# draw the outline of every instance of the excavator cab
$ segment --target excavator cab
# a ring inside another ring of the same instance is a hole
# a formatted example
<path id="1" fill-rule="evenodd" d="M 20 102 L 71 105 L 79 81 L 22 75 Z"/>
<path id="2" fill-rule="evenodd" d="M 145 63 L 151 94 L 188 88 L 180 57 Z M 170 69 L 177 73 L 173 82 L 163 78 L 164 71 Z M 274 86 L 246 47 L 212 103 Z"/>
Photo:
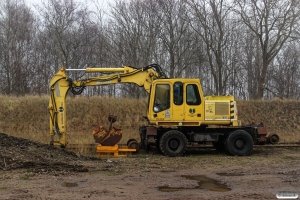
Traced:
<path id="1" fill-rule="evenodd" d="M 200 82 L 198 79 L 162 79 L 153 81 L 152 89 L 150 95 L 149 105 L 148 112 L 147 116 L 150 124 L 160 126 L 171 126 L 200 125 L 202 119 L 204 121 L 204 104 L 202 102 L 204 98 L 201 91 Z"/>

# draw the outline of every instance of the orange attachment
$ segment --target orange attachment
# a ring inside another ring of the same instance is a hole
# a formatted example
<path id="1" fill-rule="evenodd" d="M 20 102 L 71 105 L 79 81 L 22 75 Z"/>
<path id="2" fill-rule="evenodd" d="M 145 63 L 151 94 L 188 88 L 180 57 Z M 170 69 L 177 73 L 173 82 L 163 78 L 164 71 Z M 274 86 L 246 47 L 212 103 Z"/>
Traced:
<path id="1" fill-rule="evenodd" d="M 113 157 L 124 157 L 128 156 L 126 154 L 121 155 L 118 153 L 124 152 L 122 153 L 126 153 L 133 152 L 131 153 L 138 151 L 135 149 L 130 148 L 127 146 L 121 146 L 117 145 L 111 146 L 106 146 L 98 145 L 96 151 L 98 153 L 113 153 Z"/>

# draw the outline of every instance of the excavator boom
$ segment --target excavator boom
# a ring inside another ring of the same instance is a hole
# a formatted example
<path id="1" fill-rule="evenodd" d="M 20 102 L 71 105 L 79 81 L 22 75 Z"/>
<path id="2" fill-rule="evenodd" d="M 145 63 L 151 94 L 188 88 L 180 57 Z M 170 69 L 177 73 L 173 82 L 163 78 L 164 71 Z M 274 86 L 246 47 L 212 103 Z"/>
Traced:
<path id="1" fill-rule="evenodd" d="M 112 84 L 123 83 L 134 83 L 141 87 L 143 87 L 147 93 L 150 93 L 150 88 L 153 81 L 157 79 L 166 78 L 159 65 L 154 64 L 141 68 L 134 68 L 129 66 L 125 66 L 122 68 L 97 68 L 75 69 L 69 69 L 61 68 L 53 77 L 50 82 L 50 94 L 51 92 L 48 108 L 50 115 L 50 128 L 51 144 L 64 147 L 68 144 L 66 135 L 67 131 L 66 122 L 66 96 L 69 89 L 73 94 L 77 95 L 81 94 L 86 86 L 95 86 Z M 101 75 L 89 78 L 85 78 L 78 80 L 73 80 L 68 76 L 67 72 L 71 72 L 73 71 L 83 71 L 87 73 L 101 73 Z M 59 139 L 55 141 L 54 136 L 57 135 Z"/>

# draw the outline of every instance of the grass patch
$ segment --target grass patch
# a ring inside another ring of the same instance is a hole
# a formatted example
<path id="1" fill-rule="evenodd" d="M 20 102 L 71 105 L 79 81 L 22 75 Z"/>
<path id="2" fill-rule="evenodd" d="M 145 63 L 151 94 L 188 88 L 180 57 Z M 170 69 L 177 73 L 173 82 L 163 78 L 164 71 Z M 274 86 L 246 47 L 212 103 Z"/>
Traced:
<path id="1" fill-rule="evenodd" d="M 8 188 L 2 185 L 0 185 L 0 190 L 2 189 L 6 189 Z"/>
<path id="2" fill-rule="evenodd" d="M 32 176 L 33 178 L 34 174 L 32 173 L 23 173 L 20 177 L 21 180 L 30 180 Z"/>
<path id="3" fill-rule="evenodd" d="M 139 141 L 139 126 L 148 124 L 142 117 L 146 115 L 147 103 L 147 99 L 122 99 L 96 96 L 90 97 L 78 96 L 80 97 L 67 97 L 67 129 L 69 143 L 80 144 L 86 144 L 95 143 L 91 131 L 101 125 L 107 128 L 109 127 L 108 115 L 112 114 L 118 117 L 113 126 L 123 129 L 123 136 L 120 143 L 125 144 L 129 139 L 133 138 Z M 0 132 L 6 133 L 10 135 L 30 139 L 44 143 L 50 143 L 49 129 L 48 96 L 26 96 L 22 97 L 4 96 L 0 96 L 0 108 L 1 112 L 0 119 Z M 239 118 L 242 122 L 242 125 L 248 124 L 252 122 L 258 123 L 263 122 L 270 133 L 278 133 L 281 142 L 300 142 L 300 127 L 299 123 L 300 119 L 300 101 L 284 100 L 273 100 L 263 101 L 259 101 L 237 101 Z"/>

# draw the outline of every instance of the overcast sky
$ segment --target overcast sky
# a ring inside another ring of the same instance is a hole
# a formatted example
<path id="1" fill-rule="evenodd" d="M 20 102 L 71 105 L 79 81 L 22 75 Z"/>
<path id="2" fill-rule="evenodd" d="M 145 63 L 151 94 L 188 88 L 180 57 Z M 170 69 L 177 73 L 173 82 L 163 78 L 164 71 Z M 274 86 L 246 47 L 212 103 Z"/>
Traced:
<path id="1" fill-rule="evenodd" d="M 102 7 L 102 8 L 105 12 L 105 7 L 108 7 L 108 3 L 113 3 L 116 1 L 114 0 L 74 0 L 77 2 L 81 2 L 87 5 L 88 5 L 88 6 L 91 10 L 95 9 L 95 4 L 92 2 L 95 2 Z M 46 2 L 49 0 L 25 0 L 26 4 L 30 6 L 38 5 L 42 5 L 42 2 Z"/>

